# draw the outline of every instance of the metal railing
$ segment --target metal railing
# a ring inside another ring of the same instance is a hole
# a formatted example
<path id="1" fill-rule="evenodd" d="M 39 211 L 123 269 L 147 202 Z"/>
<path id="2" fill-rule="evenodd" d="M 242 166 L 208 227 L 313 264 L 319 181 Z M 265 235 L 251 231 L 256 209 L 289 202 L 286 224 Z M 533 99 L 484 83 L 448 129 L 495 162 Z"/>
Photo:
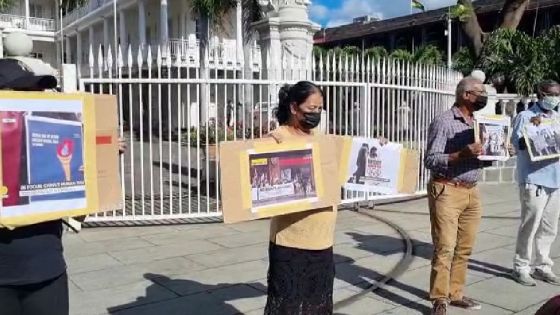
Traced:
<path id="1" fill-rule="evenodd" d="M 80 89 L 87 92 L 116 94 L 118 99 L 120 131 L 128 143 L 128 151 L 122 157 L 120 168 L 126 208 L 91 216 L 90 221 L 163 220 L 217 217 L 221 216 L 220 180 L 216 144 L 222 141 L 260 138 L 278 125 L 272 115 L 277 103 L 277 92 L 283 84 L 304 80 L 314 81 L 324 89 L 325 97 L 322 130 L 332 134 L 372 137 L 382 136 L 401 143 L 407 148 L 418 149 L 422 158 L 429 124 L 435 115 L 447 109 L 453 104 L 455 87 L 461 74 L 442 68 L 410 64 L 388 59 L 377 60 L 329 55 L 323 59 L 300 59 L 286 54 L 279 60 L 268 60 L 265 67 L 248 78 L 241 68 L 215 67 L 205 71 L 197 66 L 174 66 L 171 60 L 150 49 L 144 54 L 140 48 L 138 55 L 123 53 L 94 54 L 88 65 L 90 69 L 89 75 L 79 78 Z M 379 198 L 393 198 L 399 196 L 381 196 L 345 191 L 343 203 Z M 428 177 L 427 171 L 421 164 L 417 187 L 419 193 L 423 193 Z"/>
<path id="2" fill-rule="evenodd" d="M 55 20 L 53 19 L 30 17 L 29 24 L 27 24 L 25 16 L 14 15 L 4 14 L 0 14 L 0 26 L 4 28 L 13 28 L 27 30 L 37 31 L 54 32 L 56 29 Z"/>

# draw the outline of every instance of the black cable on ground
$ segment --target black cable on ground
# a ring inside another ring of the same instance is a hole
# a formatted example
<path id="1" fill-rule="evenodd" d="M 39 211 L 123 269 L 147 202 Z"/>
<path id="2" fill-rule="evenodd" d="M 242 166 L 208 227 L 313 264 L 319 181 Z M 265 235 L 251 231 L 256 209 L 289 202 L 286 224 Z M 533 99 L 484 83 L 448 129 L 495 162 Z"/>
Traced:
<path id="1" fill-rule="evenodd" d="M 411 239 L 407 232 L 397 224 L 387 219 L 378 216 L 360 207 L 358 207 L 357 213 L 374 219 L 382 222 L 390 226 L 400 234 L 405 245 L 404 255 L 401 259 L 382 279 L 371 284 L 369 287 L 358 293 L 342 300 L 334 304 L 334 309 L 335 311 L 343 307 L 350 305 L 369 293 L 385 287 L 390 281 L 399 277 L 406 271 L 412 262 L 413 259 L 412 252 L 413 247 Z"/>

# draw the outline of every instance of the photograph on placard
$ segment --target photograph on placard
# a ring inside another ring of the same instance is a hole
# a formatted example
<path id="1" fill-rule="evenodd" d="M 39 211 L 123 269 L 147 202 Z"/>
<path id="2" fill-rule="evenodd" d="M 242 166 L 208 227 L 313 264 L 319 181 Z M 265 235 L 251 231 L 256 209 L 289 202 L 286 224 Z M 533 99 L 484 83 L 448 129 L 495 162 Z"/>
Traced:
<path id="1" fill-rule="evenodd" d="M 317 199 L 316 182 L 313 159 L 313 153 L 311 148 L 303 150 L 294 150 L 266 153 L 249 153 L 249 165 L 251 188 L 251 194 L 252 208 L 257 209 L 265 206 L 286 204 L 308 200 Z"/>
<path id="2" fill-rule="evenodd" d="M 491 161 L 505 161 L 509 159 L 509 155 L 508 151 L 511 128 L 510 123 L 510 119 L 508 116 L 498 115 L 475 115 L 475 136 L 477 140 L 482 146 L 482 153 L 479 157 L 480 160 Z"/>
<path id="3" fill-rule="evenodd" d="M 556 120 L 552 119 L 543 118 L 538 126 L 532 123 L 525 125 L 523 132 L 527 147 L 532 161 L 538 161 L 560 157 L 560 122 Z"/>
<path id="4" fill-rule="evenodd" d="M 388 194 L 397 192 L 399 183 L 399 173 L 401 165 L 401 152 L 403 148 L 402 144 L 390 143 L 382 145 L 377 139 L 359 138 L 353 138 L 347 168 L 347 181 L 344 186 L 345 189 L 355 191 L 362 191 L 382 193 Z"/>

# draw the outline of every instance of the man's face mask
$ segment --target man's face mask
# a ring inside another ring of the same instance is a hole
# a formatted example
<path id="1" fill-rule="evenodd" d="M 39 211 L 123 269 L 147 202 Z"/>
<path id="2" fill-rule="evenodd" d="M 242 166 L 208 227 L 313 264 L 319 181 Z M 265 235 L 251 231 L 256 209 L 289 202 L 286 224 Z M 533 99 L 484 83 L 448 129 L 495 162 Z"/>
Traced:
<path id="1" fill-rule="evenodd" d="M 550 111 L 560 105 L 560 96 L 558 96 L 548 95 L 544 97 L 542 103 L 541 101 L 541 106 L 542 106 L 544 110 Z"/>

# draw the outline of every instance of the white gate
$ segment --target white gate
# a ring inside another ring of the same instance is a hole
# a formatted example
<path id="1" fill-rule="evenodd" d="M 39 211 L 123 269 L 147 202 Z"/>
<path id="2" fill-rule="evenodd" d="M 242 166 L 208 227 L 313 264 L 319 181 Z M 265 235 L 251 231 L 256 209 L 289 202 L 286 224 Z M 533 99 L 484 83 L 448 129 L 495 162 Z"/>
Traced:
<path id="1" fill-rule="evenodd" d="M 89 65 L 78 65 L 80 90 L 89 92 L 116 94 L 119 102 L 120 133 L 128 141 L 128 152 L 121 157 L 122 184 L 126 207 L 122 210 L 93 215 L 88 221 L 128 221 L 173 222 L 186 220 L 196 220 L 221 217 L 216 142 L 262 137 L 275 127 L 274 109 L 277 105 L 276 91 L 284 84 L 304 80 L 312 80 L 323 88 L 325 95 L 325 112 L 322 126 L 328 133 L 372 137 L 382 136 L 423 152 L 429 123 L 436 114 L 450 107 L 454 100 L 454 87 L 462 75 L 443 68 L 411 64 L 388 59 L 374 60 L 354 57 L 329 55 L 324 58 L 309 60 L 283 59 L 281 69 L 263 69 L 258 62 L 244 69 L 243 65 L 210 58 L 205 75 L 194 61 L 149 48 L 137 53 L 118 51 L 115 59 L 109 48 L 104 56 L 100 50 L 96 59 L 90 48 Z M 346 191 L 343 203 L 366 200 L 365 194 Z M 427 173 L 421 165 L 418 193 L 425 191 Z M 368 199 L 393 198 L 398 196 L 378 196 L 368 195 Z M 275 81 L 267 78 L 282 78 Z"/>

